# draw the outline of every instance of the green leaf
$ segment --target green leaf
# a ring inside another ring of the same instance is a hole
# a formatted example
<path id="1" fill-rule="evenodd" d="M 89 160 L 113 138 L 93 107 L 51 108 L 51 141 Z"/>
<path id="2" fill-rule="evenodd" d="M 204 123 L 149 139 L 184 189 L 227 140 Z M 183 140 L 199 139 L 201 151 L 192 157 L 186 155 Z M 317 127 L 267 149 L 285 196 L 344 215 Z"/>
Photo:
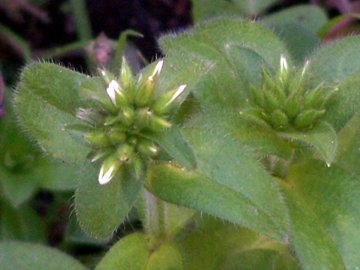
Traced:
<path id="1" fill-rule="evenodd" d="M 165 51 L 166 55 L 172 59 L 171 65 L 177 68 L 172 72 L 176 73 L 176 69 L 182 70 L 187 70 L 195 75 L 199 65 L 204 65 L 210 70 L 200 81 L 192 91 L 196 99 L 198 99 L 202 107 L 209 109 L 215 107 L 233 107 L 238 108 L 242 105 L 246 104 L 247 95 L 245 90 L 249 82 L 247 78 L 250 73 L 250 78 L 257 78 L 260 64 L 265 64 L 271 68 L 276 69 L 279 65 L 281 54 L 287 55 L 287 51 L 282 43 L 270 30 L 259 24 L 237 19 L 221 19 L 196 26 L 192 30 L 180 35 L 174 36 L 167 36 L 161 40 L 161 47 Z M 246 71 L 247 76 L 238 73 L 239 70 Z M 230 60 L 236 55 L 236 62 Z M 183 82 L 187 85 L 187 80 Z"/>
<path id="2" fill-rule="evenodd" d="M 359 154 L 360 156 L 360 113 L 357 113 L 347 124 L 340 132 L 338 136 L 339 144 L 337 156 L 336 160 L 336 164 L 351 173 L 355 175 L 360 179 Z"/>
<path id="3" fill-rule="evenodd" d="M 222 264 L 220 269 L 233 270 L 256 270 L 260 269 L 287 270 L 301 270 L 301 268 L 296 261 L 290 256 L 286 254 L 282 254 L 275 250 L 267 249 L 254 249 L 248 250 L 244 250 L 239 252 L 234 252 L 226 258 L 225 262 Z"/>
<path id="4" fill-rule="evenodd" d="M 238 10 L 234 3 L 229 1 L 223 0 L 192 0 L 192 8 L 194 21 L 197 22 L 201 20 L 204 20 L 219 16 L 220 15 L 241 15 L 240 10 Z"/>
<path id="5" fill-rule="evenodd" d="M 221 110 L 207 110 L 203 112 L 192 115 L 192 118 L 185 123 L 184 128 L 195 128 L 206 131 L 211 134 L 216 133 L 218 137 L 225 137 L 235 141 L 240 144 L 250 148 L 255 156 L 260 159 L 271 155 L 275 155 L 286 159 L 290 158 L 292 152 L 292 148 L 290 144 L 279 137 L 275 131 L 271 128 L 253 124 L 246 116 L 246 110 L 230 110 L 225 109 Z"/>
<path id="6" fill-rule="evenodd" d="M 17 88 L 17 93 L 14 100 L 15 108 L 21 127 L 29 133 L 37 142 L 43 150 L 50 153 L 56 158 L 72 163 L 76 163 L 85 159 L 90 149 L 84 143 L 79 132 L 70 131 L 66 129 L 66 125 L 79 123 L 74 115 L 77 108 L 81 106 L 78 96 L 78 88 L 82 81 L 86 79 L 85 75 L 70 70 L 57 65 L 45 63 L 38 63 L 27 66 L 23 71 L 21 76 L 21 80 Z"/>
<path id="7" fill-rule="evenodd" d="M 306 203 L 313 211 L 324 226 L 328 235 L 330 235 L 338 251 L 342 256 L 346 269 L 356 269 L 360 264 L 360 259 L 358 247 L 360 244 L 360 230 L 359 226 L 360 220 L 360 186 L 359 177 L 355 177 L 351 174 L 341 169 L 335 164 L 329 168 L 325 166 L 317 161 L 310 161 L 302 164 L 296 165 L 290 169 L 288 178 L 298 193 Z M 340 265 L 339 267 L 333 269 L 341 269 Z M 314 258 L 314 253 L 311 258 Z"/>
<path id="8" fill-rule="evenodd" d="M 199 215 L 197 219 L 193 222 L 193 230 L 186 230 L 181 236 L 177 238 L 177 244 L 182 253 L 184 264 L 186 269 L 191 270 L 205 269 L 208 270 L 217 270 L 222 269 L 221 266 L 232 253 L 244 252 L 256 249 L 269 249 L 283 253 L 287 251 L 287 246 L 270 240 L 253 232 L 228 223 L 218 219 L 211 218 L 206 215 Z"/>
<path id="9" fill-rule="evenodd" d="M 283 183 L 281 183 L 282 190 L 289 209 L 290 221 L 290 231 L 289 240 L 304 270 L 311 269 L 318 269 L 337 270 L 346 269 L 334 243 L 327 232 L 324 226 L 312 209 L 303 198 L 299 195 L 295 189 Z M 318 181 L 317 177 L 314 181 Z"/>
<path id="10" fill-rule="evenodd" d="M 314 52 L 310 59 L 310 64 L 308 73 L 311 74 L 312 81 L 315 86 L 323 82 L 329 85 L 342 80 L 360 70 L 360 50 L 357 49 L 360 45 L 360 36 L 351 36 L 344 38 L 323 46 Z"/>
<path id="11" fill-rule="evenodd" d="M 142 181 L 136 178 L 136 176 L 124 167 L 117 174 L 107 185 L 100 185 L 97 180 L 98 171 L 92 165 L 87 165 L 82 170 L 82 176 L 80 184 L 75 194 L 75 209 L 80 225 L 85 232 L 94 237 L 100 239 L 104 239 L 110 237 L 115 230 L 126 217 L 131 209 L 142 186 Z"/>
<path id="12" fill-rule="evenodd" d="M 71 257 L 55 249 L 43 246 L 38 244 L 34 244 L 18 242 L 0 242 L 0 268 L 3 270 L 11 270 L 15 269 L 20 270 L 46 270 L 50 269 L 55 270 L 86 270 L 86 268 L 77 261 Z"/>
<path id="13" fill-rule="evenodd" d="M 120 270 L 141 270 L 145 269 L 146 264 L 148 260 L 149 253 L 148 248 L 148 242 L 145 234 L 135 233 L 122 238 L 108 251 L 104 257 L 99 263 L 96 268 L 96 270 L 111 270 L 115 269 Z"/>
<path id="14" fill-rule="evenodd" d="M 269 217 L 279 228 L 279 233 L 284 233 L 287 229 L 287 225 L 286 210 L 276 186 L 270 176 L 265 170 L 259 161 L 253 157 L 247 146 L 243 145 L 220 132 L 213 130 L 210 132 L 207 130 L 194 128 L 184 130 L 187 139 L 194 152 L 197 162 L 197 171 L 202 175 L 232 190 L 241 194 L 255 205 L 257 209 Z"/>
<path id="15" fill-rule="evenodd" d="M 32 171 L 26 173 L 18 174 L 9 172 L 6 168 L 0 167 L 0 185 L 2 190 L 2 194 L 6 199 L 14 207 L 18 207 L 33 196 L 37 190 L 39 185 L 39 175 Z"/>
<path id="16" fill-rule="evenodd" d="M 258 15 L 277 2 L 277 0 L 233 0 L 234 3 L 239 9 L 241 11 L 249 17 L 253 17 L 257 15 Z"/>
<path id="17" fill-rule="evenodd" d="M 271 27 L 279 36 L 284 42 L 291 56 L 295 63 L 301 65 L 305 62 L 308 57 L 315 49 L 320 43 L 320 39 L 311 31 L 298 23 L 290 22 L 285 24 L 285 23 L 277 25 L 271 25 Z"/>
<path id="18" fill-rule="evenodd" d="M 240 192 L 237 191 L 203 176 L 192 172 L 188 172 L 170 165 L 152 165 L 148 170 L 145 186 L 153 193 L 160 198 L 171 203 L 195 209 L 209 214 L 238 224 L 265 234 L 275 239 L 281 239 L 283 232 L 282 224 L 277 224 L 263 210 L 259 208 Z"/>
<path id="19" fill-rule="evenodd" d="M 196 162 L 193 154 L 191 149 L 187 143 L 184 139 L 182 134 L 179 128 L 173 125 L 170 129 L 166 129 L 161 134 L 157 134 L 154 136 L 149 135 L 149 137 L 157 143 L 174 161 L 187 168 L 192 169 L 196 167 Z"/>
<path id="20" fill-rule="evenodd" d="M 145 269 L 148 270 L 180 270 L 184 269 L 182 259 L 182 257 L 178 249 L 174 244 L 170 243 L 164 243 L 156 250 L 152 253 L 147 264 Z"/>
<path id="21" fill-rule="evenodd" d="M 79 180 L 82 176 L 82 172 L 79 168 L 79 166 L 75 166 L 72 164 L 63 163 L 52 161 L 44 161 L 40 166 L 34 169 L 37 173 L 41 180 L 39 184 L 41 188 L 53 191 L 74 191 L 79 184 Z"/>
<path id="22" fill-rule="evenodd" d="M 285 132 L 279 133 L 280 136 L 287 139 L 291 141 L 296 141 L 312 147 L 315 154 L 319 155 L 321 159 L 323 159 L 329 167 L 332 164 L 335 158 L 337 147 L 337 136 L 336 132 L 331 125 L 325 122 L 319 122 L 315 127 L 310 130 L 306 131 L 301 131 Z"/>
<path id="23" fill-rule="evenodd" d="M 271 14 L 267 16 L 263 19 L 264 22 L 273 26 L 277 26 L 286 25 L 290 24 L 295 23 L 302 26 L 306 29 L 311 31 L 315 36 L 320 30 L 328 21 L 326 13 L 319 7 L 315 5 L 295 5 L 297 6 L 290 7 Z"/>
<path id="24" fill-rule="evenodd" d="M 349 76 L 338 85 L 337 90 L 334 94 L 330 99 L 328 104 L 328 108 L 326 112 L 325 117 L 328 122 L 333 124 L 337 131 L 343 128 L 353 115 L 359 111 L 360 93 L 359 89 L 360 83 L 360 70 Z"/>
<path id="25" fill-rule="evenodd" d="M 26 205 L 20 207 L 16 209 L 4 201 L 0 201 L 0 238 L 2 241 L 7 240 L 21 240 L 26 241 L 45 242 L 45 229 L 40 219 L 37 214 L 30 206 Z"/>

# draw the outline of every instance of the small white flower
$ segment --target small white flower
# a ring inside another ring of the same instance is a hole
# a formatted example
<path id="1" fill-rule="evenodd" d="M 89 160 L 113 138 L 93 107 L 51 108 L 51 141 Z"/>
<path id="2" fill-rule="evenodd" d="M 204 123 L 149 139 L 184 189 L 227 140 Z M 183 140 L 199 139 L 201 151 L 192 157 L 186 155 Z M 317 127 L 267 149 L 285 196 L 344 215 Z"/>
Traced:
<path id="1" fill-rule="evenodd" d="M 105 171 L 104 165 L 103 167 L 102 165 L 99 175 L 98 180 L 101 185 L 107 184 L 112 178 L 113 178 L 115 169 L 115 165 L 112 165 L 112 166 Z"/>
<path id="2" fill-rule="evenodd" d="M 107 93 L 114 105 L 116 105 L 116 94 L 120 94 L 120 87 L 117 81 L 113 80 L 109 83 L 109 85 L 106 91 L 107 91 Z"/>

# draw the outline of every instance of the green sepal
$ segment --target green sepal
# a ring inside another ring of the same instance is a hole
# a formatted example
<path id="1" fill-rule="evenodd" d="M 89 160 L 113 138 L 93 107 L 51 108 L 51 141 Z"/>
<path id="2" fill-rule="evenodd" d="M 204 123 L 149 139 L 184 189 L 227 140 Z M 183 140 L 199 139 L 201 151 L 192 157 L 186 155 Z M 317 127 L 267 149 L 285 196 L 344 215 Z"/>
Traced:
<path id="1" fill-rule="evenodd" d="M 304 98 L 304 109 L 321 109 L 324 103 L 325 99 L 325 90 L 321 84 L 312 90 L 307 92 Z"/>
<path id="2" fill-rule="evenodd" d="M 143 139 L 138 142 L 137 149 L 138 151 L 146 156 L 151 157 L 155 157 L 159 153 L 159 149 L 157 145 L 152 142 L 148 140 Z"/>
<path id="3" fill-rule="evenodd" d="M 284 110 L 285 112 L 289 118 L 289 120 L 293 120 L 299 114 L 302 109 L 303 105 L 303 97 L 300 95 L 291 95 L 288 99 L 285 105 Z"/>
<path id="4" fill-rule="evenodd" d="M 325 110 L 320 110 L 308 109 L 310 110 L 301 111 L 303 112 L 299 113 L 297 117 L 295 118 L 294 123 L 295 127 L 301 129 L 305 129 L 310 128 L 315 125 L 318 120 L 325 114 Z"/>
<path id="5" fill-rule="evenodd" d="M 276 129 L 283 130 L 287 128 L 289 124 L 289 120 L 287 116 L 282 110 L 278 109 L 271 114 L 271 122 L 272 126 Z"/>
<path id="6" fill-rule="evenodd" d="M 130 96 L 131 98 L 133 94 L 132 91 L 134 91 L 134 87 L 133 74 L 127 61 L 125 57 L 123 57 L 122 62 L 122 64 L 119 77 L 120 85 L 127 91 Z"/>
<path id="7" fill-rule="evenodd" d="M 120 111 L 119 116 L 122 122 L 125 126 L 130 126 L 134 123 L 135 117 L 135 113 L 133 109 L 129 107 L 122 107 L 121 109 L 121 113 Z"/>

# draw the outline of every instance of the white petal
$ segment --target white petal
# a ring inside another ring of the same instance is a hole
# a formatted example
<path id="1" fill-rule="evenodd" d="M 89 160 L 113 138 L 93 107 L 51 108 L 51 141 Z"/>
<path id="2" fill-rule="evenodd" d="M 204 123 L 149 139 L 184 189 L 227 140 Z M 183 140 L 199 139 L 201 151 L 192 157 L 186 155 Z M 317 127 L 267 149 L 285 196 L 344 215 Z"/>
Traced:
<path id="1" fill-rule="evenodd" d="M 151 76 L 150 75 L 151 80 L 154 76 L 158 76 L 161 72 L 163 65 L 164 61 L 162 60 L 160 60 L 156 65 L 154 70 Z"/>
<path id="2" fill-rule="evenodd" d="M 114 105 L 116 105 L 115 96 L 116 96 L 116 92 L 120 93 L 120 87 L 118 83 L 114 80 L 112 80 L 109 84 L 109 85 L 106 91 L 107 91 L 107 93 Z"/>
<path id="3" fill-rule="evenodd" d="M 171 104 L 175 100 L 183 93 L 186 87 L 185 83 L 184 85 L 179 86 L 178 88 L 172 97 L 166 105 L 167 106 Z"/>
<path id="4" fill-rule="evenodd" d="M 288 70 L 288 64 L 286 59 L 284 55 L 281 55 L 280 63 L 281 73 L 283 73 L 283 72 Z"/>
<path id="5" fill-rule="evenodd" d="M 310 63 L 310 62 L 308 59 L 305 63 L 305 64 L 302 71 L 301 77 L 303 77 L 305 74 L 307 70 Z"/>
<path id="6" fill-rule="evenodd" d="M 104 173 L 103 166 L 100 171 L 98 180 L 101 185 L 103 185 L 107 183 L 111 180 L 113 176 L 112 174 L 114 170 L 115 166 L 114 165 L 112 166 L 105 172 Z"/>

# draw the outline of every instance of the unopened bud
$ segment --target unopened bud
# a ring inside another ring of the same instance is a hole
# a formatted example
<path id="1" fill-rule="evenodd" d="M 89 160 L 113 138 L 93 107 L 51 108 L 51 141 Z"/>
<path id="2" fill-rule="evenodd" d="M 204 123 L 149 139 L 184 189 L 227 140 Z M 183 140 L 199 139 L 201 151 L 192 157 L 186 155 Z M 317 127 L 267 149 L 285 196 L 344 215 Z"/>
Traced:
<path id="1" fill-rule="evenodd" d="M 121 111 L 119 115 L 122 122 L 125 126 L 131 126 L 134 122 L 135 117 L 135 113 L 133 109 L 129 107 L 125 107 L 121 108 Z"/>
<path id="2" fill-rule="evenodd" d="M 126 139 L 126 135 L 123 129 L 117 128 L 112 128 L 109 133 L 109 137 L 113 144 L 115 144 L 124 143 Z"/>
<path id="3" fill-rule="evenodd" d="M 154 115 L 152 111 L 148 108 L 144 108 L 136 111 L 135 120 L 135 126 L 137 130 L 141 130 L 144 128 L 149 126 L 150 120 Z"/>
<path id="4" fill-rule="evenodd" d="M 308 128 L 312 126 L 324 115 L 325 111 L 326 110 L 319 110 L 309 109 L 311 110 L 306 110 L 300 113 L 296 118 L 294 122 L 295 127 L 299 128 L 300 129 L 304 129 Z"/>
<path id="5" fill-rule="evenodd" d="M 312 90 L 307 92 L 304 99 L 304 108 L 307 109 L 320 109 L 322 106 L 325 100 L 325 96 L 326 96 L 325 90 L 322 85 L 319 85 L 319 86 Z"/>
<path id="6" fill-rule="evenodd" d="M 289 124 L 289 121 L 287 115 L 281 110 L 278 109 L 274 111 L 271 116 L 271 122 L 272 126 L 276 129 L 283 130 L 287 128 Z"/>
<path id="7" fill-rule="evenodd" d="M 158 114 L 166 114 L 170 112 L 168 111 L 171 111 L 174 101 L 183 93 L 186 87 L 186 85 L 182 85 L 177 88 L 173 90 L 166 93 L 160 97 L 158 99 L 154 104 L 152 108 L 155 113 Z"/>
<path id="8" fill-rule="evenodd" d="M 127 144 L 123 144 L 125 145 L 121 145 L 117 150 L 116 155 L 118 156 L 118 160 L 122 163 L 130 163 L 131 160 L 134 154 L 134 148 L 131 146 Z"/>
<path id="9" fill-rule="evenodd" d="M 122 62 L 122 64 L 120 74 L 120 79 L 121 83 L 127 91 L 131 91 L 133 87 L 133 75 L 131 70 L 129 66 L 125 57 L 123 57 Z"/>
<path id="10" fill-rule="evenodd" d="M 135 104 L 140 107 L 143 107 L 148 106 L 152 99 L 154 90 L 154 87 L 157 81 L 163 65 L 163 61 L 162 60 L 157 63 L 150 76 L 145 75 L 141 78 L 139 82 L 137 91 L 135 95 Z"/>
<path id="11" fill-rule="evenodd" d="M 138 151 L 146 156 L 151 157 L 155 157 L 159 152 L 159 148 L 152 142 L 148 140 L 142 140 L 138 143 L 137 148 Z"/>
<path id="12" fill-rule="evenodd" d="M 152 116 L 149 123 L 148 128 L 152 131 L 158 132 L 164 129 L 169 128 L 173 125 L 168 121 L 161 117 L 154 115 L 152 115 Z"/>
<path id="13" fill-rule="evenodd" d="M 110 147 L 112 144 L 109 138 L 106 133 L 102 132 L 90 132 L 92 133 L 88 133 L 84 134 L 84 139 L 93 146 L 97 148 Z"/>
<path id="14" fill-rule="evenodd" d="M 107 184 L 116 174 L 120 168 L 121 165 L 119 161 L 116 157 L 112 156 L 111 156 L 105 160 L 102 164 L 98 178 L 99 183 L 102 185 Z"/>
<path id="15" fill-rule="evenodd" d="M 302 109 L 303 105 L 303 97 L 299 95 L 293 95 L 289 97 L 285 105 L 285 109 L 284 107 L 285 112 L 289 118 L 289 119 L 293 119 L 299 114 Z"/>

